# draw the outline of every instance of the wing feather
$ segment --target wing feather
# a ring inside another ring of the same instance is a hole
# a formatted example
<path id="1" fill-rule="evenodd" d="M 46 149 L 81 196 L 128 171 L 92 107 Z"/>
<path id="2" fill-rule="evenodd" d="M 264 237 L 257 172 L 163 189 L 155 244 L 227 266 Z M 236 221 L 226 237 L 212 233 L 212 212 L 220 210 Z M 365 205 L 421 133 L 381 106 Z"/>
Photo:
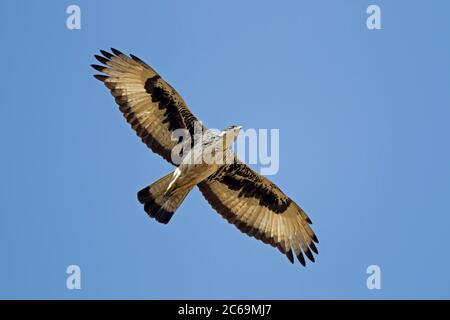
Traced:
<path id="1" fill-rule="evenodd" d="M 319 241 L 310 226 L 311 221 L 305 212 L 268 179 L 256 173 L 246 165 L 238 161 L 236 163 L 225 165 L 212 176 L 198 185 L 202 193 L 215 210 L 241 231 L 278 249 L 293 263 L 293 252 L 303 266 L 305 264 L 304 253 L 314 263 L 313 253 L 319 254 L 315 244 Z M 102 73 L 94 77 L 103 82 L 110 90 L 124 117 L 144 143 L 152 150 L 173 164 L 171 153 L 178 141 L 172 140 L 172 133 L 177 129 L 187 129 L 193 136 L 195 124 L 198 120 L 191 112 L 182 98 L 154 69 L 140 59 L 133 55 L 128 56 L 115 49 L 111 49 L 112 53 L 101 50 L 101 54 L 94 57 L 103 65 L 91 65 L 94 69 Z"/>
<path id="2" fill-rule="evenodd" d="M 311 222 L 306 213 L 274 184 L 266 178 L 260 175 L 243 163 L 239 162 L 224 165 L 219 171 L 198 185 L 201 192 L 214 209 L 243 232 L 273 246 L 286 255 L 292 263 L 294 252 L 301 264 L 305 265 L 304 253 L 309 259 L 314 262 L 313 253 L 319 254 L 314 243 L 319 241 L 310 226 Z"/>
<path id="3" fill-rule="evenodd" d="M 197 119 L 191 112 L 182 98 L 154 69 L 140 59 L 133 55 L 128 56 L 115 49 L 111 49 L 112 53 L 101 50 L 102 56 L 95 55 L 96 59 L 104 65 L 91 65 L 96 70 L 103 73 L 103 75 L 94 75 L 97 79 L 103 82 L 110 91 L 124 116 L 140 138 L 149 148 L 173 164 L 171 153 L 178 140 L 172 140 L 172 132 L 177 129 L 188 129 L 192 136 L 194 130 L 194 126 Z"/>

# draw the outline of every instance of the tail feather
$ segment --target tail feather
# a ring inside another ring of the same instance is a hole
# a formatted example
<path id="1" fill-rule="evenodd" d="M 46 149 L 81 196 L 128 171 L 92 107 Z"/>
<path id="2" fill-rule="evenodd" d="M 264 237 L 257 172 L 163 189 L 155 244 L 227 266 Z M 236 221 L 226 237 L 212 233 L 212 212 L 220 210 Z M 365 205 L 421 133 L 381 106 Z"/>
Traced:
<path id="1" fill-rule="evenodd" d="M 138 199 L 141 204 L 144 204 L 144 210 L 150 217 L 161 223 L 166 224 L 168 223 L 177 209 L 181 204 L 187 195 L 192 189 L 192 188 L 187 189 L 175 190 L 167 194 L 166 192 L 169 185 L 173 178 L 173 173 L 170 173 L 145 188 L 138 192 Z"/>

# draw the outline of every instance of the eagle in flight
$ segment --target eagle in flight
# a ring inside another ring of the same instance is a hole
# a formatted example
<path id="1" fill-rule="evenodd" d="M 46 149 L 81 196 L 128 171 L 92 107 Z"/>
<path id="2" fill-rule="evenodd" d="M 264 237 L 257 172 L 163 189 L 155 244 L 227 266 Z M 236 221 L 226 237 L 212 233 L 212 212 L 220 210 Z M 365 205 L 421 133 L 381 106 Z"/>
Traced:
<path id="1" fill-rule="evenodd" d="M 93 76 L 99 80 L 109 89 L 125 118 L 145 144 L 153 151 L 177 167 L 175 171 L 165 176 L 138 192 L 138 201 L 142 203 L 147 214 L 161 223 L 167 224 L 188 193 L 197 186 L 210 205 L 230 223 L 234 224 L 240 231 L 276 248 L 293 263 L 295 255 L 301 264 L 305 266 L 304 254 L 314 263 L 314 254 L 319 254 L 316 245 L 318 239 L 310 226 L 312 222 L 304 211 L 272 182 L 256 172 L 239 160 L 230 149 L 239 132 L 240 127 L 230 126 L 220 133 L 213 133 L 203 127 L 207 133 L 200 143 L 192 143 L 192 149 L 182 156 L 181 162 L 174 160 L 172 150 L 180 142 L 173 138 L 174 130 L 183 129 L 192 133 L 198 120 L 191 112 L 180 95 L 147 64 L 134 55 L 127 55 L 112 48 L 112 53 L 101 50 L 101 55 L 94 56 L 102 65 L 92 64 L 93 68 L 102 73 Z M 231 157 L 233 161 L 220 162 L 192 161 L 194 155 L 199 150 L 204 153 L 208 150 L 223 150 L 223 156 L 219 157 L 227 160 Z"/>

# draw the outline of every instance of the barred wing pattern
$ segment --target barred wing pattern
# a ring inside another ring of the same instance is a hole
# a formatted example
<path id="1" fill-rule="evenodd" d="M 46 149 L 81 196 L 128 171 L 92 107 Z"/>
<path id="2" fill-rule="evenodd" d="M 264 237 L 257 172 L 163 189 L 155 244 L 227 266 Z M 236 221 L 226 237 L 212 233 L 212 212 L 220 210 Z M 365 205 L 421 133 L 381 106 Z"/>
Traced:
<path id="1" fill-rule="evenodd" d="M 319 254 L 315 245 L 319 241 L 311 228 L 311 221 L 303 210 L 268 179 L 260 175 L 243 163 L 236 159 L 236 163 L 224 165 L 214 174 L 198 185 L 201 192 L 214 209 L 243 232 L 277 248 L 293 263 L 295 254 L 303 267 L 305 263 L 304 253 L 314 263 L 313 253 Z M 179 141 L 172 141 L 172 132 L 177 129 L 187 129 L 193 137 L 195 124 L 198 120 L 190 111 L 180 95 L 148 65 L 134 55 L 126 55 L 115 49 L 111 49 L 112 53 L 101 50 L 102 56 L 96 55 L 96 59 L 104 65 L 91 65 L 102 75 L 94 75 L 97 79 L 103 82 L 115 98 L 121 112 L 143 142 L 152 150 L 174 165 L 171 155 L 172 150 Z"/>
<path id="2" fill-rule="evenodd" d="M 96 59 L 104 65 L 91 65 L 95 69 L 105 74 L 94 76 L 109 88 L 125 118 L 145 144 L 152 150 L 174 165 L 171 156 L 172 149 L 179 142 L 171 140 L 173 131 L 180 128 L 189 130 L 192 136 L 194 129 L 194 124 L 197 120 L 179 94 L 148 65 L 134 55 L 127 56 L 114 48 L 111 53 L 101 50 L 102 56 L 96 55 Z"/>
<path id="3" fill-rule="evenodd" d="M 319 241 L 310 226 L 312 222 L 304 211 L 293 201 L 288 197 L 272 182 L 254 171 L 244 163 L 238 162 L 233 164 L 224 165 L 217 173 L 198 185 L 200 190 L 212 207 L 231 223 L 235 225 L 242 232 L 277 248 L 293 263 L 295 254 L 301 264 L 305 266 L 304 253 L 310 260 L 314 262 L 313 252 L 319 254 L 315 244 Z"/>

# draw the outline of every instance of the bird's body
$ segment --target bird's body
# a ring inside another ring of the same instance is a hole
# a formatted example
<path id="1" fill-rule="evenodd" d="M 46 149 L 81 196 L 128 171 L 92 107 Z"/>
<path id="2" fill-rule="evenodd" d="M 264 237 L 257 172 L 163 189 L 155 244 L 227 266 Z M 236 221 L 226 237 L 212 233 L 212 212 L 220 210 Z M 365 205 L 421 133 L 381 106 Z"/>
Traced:
<path id="1" fill-rule="evenodd" d="M 311 221 L 303 210 L 274 184 L 240 161 L 232 151 L 231 146 L 237 137 L 240 127 L 230 126 L 220 133 L 215 133 L 200 125 L 202 132 L 202 139 L 188 144 L 189 149 L 179 153 L 177 141 L 172 136 L 176 130 L 183 129 L 193 136 L 198 120 L 191 112 L 179 94 L 148 65 L 134 55 L 128 56 L 112 48 L 112 53 L 101 51 L 102 55 L 95 58 L 106 66 L 91 65 L 105 75 L 94 75 L 109 88 L 125 118 L 145 144 L 152 150 L 177 167 L 174 172 L 170 173 L 138 192 L 138 200 L 144 205 L 144 209 L 150 217 L 162 223 L 168 223 L 177 209 L 191 190 L 197 186 L 205 198 L 218 213 L 244 233 L 279 249 L 292 263 L 294 253 L 302 265 L 306 265 L 303 253 L 313 262 L 313 253 L 318 253 L 315 243 L 319 241 L 310 226 Z"/>
<path id="2" fill-rule="evenodd" d="M 197 143 L 184 155 L 180 164 L 173 174 L 173 180 L 170 182 L 166 193 L 170 194 L 176 190 L 183 189 L 190 189 L 206 179 L 218 171 L 221 165 L 232 161 L 233 153 L 231 149 L 231 145 L 235 140 L 241 127 L 233 127 L 218 134 L 208 129 L 202 136 L 201 141 Z"/>

